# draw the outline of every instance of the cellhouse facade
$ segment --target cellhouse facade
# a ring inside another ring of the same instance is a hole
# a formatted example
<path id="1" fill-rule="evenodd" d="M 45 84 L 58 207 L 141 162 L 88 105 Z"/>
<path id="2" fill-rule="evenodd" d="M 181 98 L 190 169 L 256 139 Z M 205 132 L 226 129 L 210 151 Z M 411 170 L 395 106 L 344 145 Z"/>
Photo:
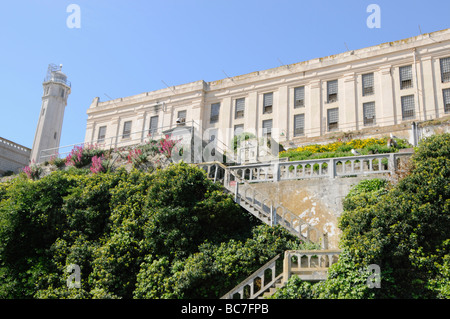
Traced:
<path id="1" fill-rule="evenodd" d="M 450 114 L 450 29 L 447 29 L 406 39 L 302 62 L 210 82 L 198 81 L 102 102 L 96 97 L 87 111 L 88 116 L 85 142 L 107 147 L 117 147 L 140 143 L 150 136 L 166 134 L 178 128 L 196 132 L 204 142 L 215 141 L 226 150 L 232 149 L 232 140 L 235 135 L 245 132 L 268 137 L 287 147 L 325 140 L 340 133 L 359 131 L 369 136 L 384 131 L 394 131 L 404 127 L 410 127 L 411 123 L 441 118 Z"/>

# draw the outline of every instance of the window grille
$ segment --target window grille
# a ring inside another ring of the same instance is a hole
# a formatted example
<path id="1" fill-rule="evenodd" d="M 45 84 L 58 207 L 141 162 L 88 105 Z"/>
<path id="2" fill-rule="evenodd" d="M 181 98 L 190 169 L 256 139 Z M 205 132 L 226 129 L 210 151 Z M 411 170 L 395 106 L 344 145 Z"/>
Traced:
<path id="1" fill-rule="evenodd" d="M 98 135 L 98 139 L 97 142 L 99 143 L 103 143 L 105 141 L 106 131 L 106 126 L 101 126 L 99 129 Z"/>
<path id="2" fill-rule="evenodd" d="M 149 133 L 151 135 L 153 135 L 157 133 L 158 123 L 158 116 L 154 116 L 150 118 L 150 122 Z"/>
<path id="3" fill-rule="evenodd" d="M 442 83 L 449 82 L 450 82 L 450 57 L 446 58 L 444 58 L 440 59 L 441 75 L 441 79 Z"/>
<path id="4" fill-rule="evenodd" d="M 273 105 L 273 93 L 265 93 L 263 97 L 263 112 L 264 114 L 268 113 L 272 113 Z"/>
<path id="5" fill-rule="evenodd" d="M 410 65 L 408 66 L 401 67 L 399 68 L 400 78 L 400 88 L 403 89 L 413 88 L 412 73 L 412 66 Z"/>
<path id="6" fill-rule="evenodd" d="M 415 117 L 415 110 L 414 95 L 408 95 L 410 96 L 405 96 L 401 97 L 402 113 L 402 119 L 405 120 L 414 119 Z"/>
<path id="7" fill-rule="evenodd" d="M 305 88 L 306 87 L 302 86 L 294 89 L 294 108 L 304 107 L 305 89 Z"/>
<path id="8" fill-rule="evenodd" d="M 271 137 L 272 127 L 272 120 L 264 120 L 262 123 L 263 132 L 263 136 Z"/>
<path id="9" fill-rule="evenodd" d="M 374 94 L 374 74 L 372 73 L 368 73 L 370 74 L 363 74 L 362 76 L 363 96 L 366 96 Z"/>
<path id="10" fill-rule="evenodd" d="M 214 123 L 218 122 L 219 118 L 220 107 L 220 103 L 215 103 L 211 105 L 210 123 Z"/>
<path id="11" fill-rule="evenodd" d="M 245 103 L 245 98 L 239 98 L 241 99 L 236 99 L 235 106 L 235 119 L 242 118 L 244 117 Z"/>
<path id="12" fill-rule="evenodd" d="M 294 137 L 300 136 L 304 135 L 305 121 L 305 115 L 303 114 L 299 114 L 294 116 Z"/>
<path id="13" fill-rule="evenodd" d="M 327 99 L 328 103 L 332 103 L 337 101 L 338 99 L 338 81 L 336 80 L 332 80 L 334 81 L 328 81 L 327 84 Z"/>
<path id="14" fill-rule="evenodd" d="M 131 133 L 132 121 L 128 121 L 124 123 L 123 133 L 122 138 L 130 138 Z"/>
<path id="15" fill-rule="evenodd" d="M 327 110 L 328 126 L 328 131 L 333 131 L 338 129 L 339 115 L 339 109 L 337 108 L 332 108 L 334 109 L 329 109 Z"/>
<path id="16" fill-rule="evenodd" d="M 186 122 L 187 111 L 185 110 L 178 111 L 177 118 L 176 122 L 177 126 L 184 126 Z"/>
<path id="17" fill-rule="evenodd" d="M 375 102 L 369 102 L 363 104 L 363 105 L 364 125 L 367 126 L 374 125 L 375 123 Z"/>
<path id="18" fill-rule="evenodd" d="M 450 89 L 444 89 L 443 91 L 444 105 L 444 109 L 445 113 L 450 113 Z"/>

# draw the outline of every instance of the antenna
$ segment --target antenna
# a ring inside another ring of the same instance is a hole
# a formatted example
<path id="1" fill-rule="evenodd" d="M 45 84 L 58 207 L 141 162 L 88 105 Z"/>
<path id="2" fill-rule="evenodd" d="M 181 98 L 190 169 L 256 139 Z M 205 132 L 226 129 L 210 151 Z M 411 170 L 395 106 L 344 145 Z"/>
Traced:
<path id="1" fill-rule="evenodd" d="M 108 95 L 105 93 L 103 94 L 111 100 L 113 100 L 113 98 L 112 98 Z"/>
<path id="2" fill-rule="evenodd" d="M 118 106 L 114 101 L 114 99 L 113 99 L 108 95 L 105 93 L 103 94 L 110 99 L 110 102 L 111 100 L 114 104 L 114 105 L 118 107 Z"/>
<path id="3" fill-rule="evenodd" d="M 347 51 L 350 51 L 346 43 L 347 42 L 344 42 L 345 48 L 346 46 Z"/>
<path id="4" fill-rule="evenodd" d="M 290 72 L 289 65 L 284 64 L 278 57 L 277 59 L 281 65 L 281 66 L 285 66 Z"/>
<path id="5" fill-rule="evenodd" d="M 229 79 L 234 82 L 234 81 L 231 77 L 230 79 L 230 75 L 229 77 L 228 75 L 223 69 L 222 71 L 228 79 Z"/>
<path id="6" fill-rule="evenodd" d="M 421 28 L 420 23 L 418 26 L 420 33 L 421 34 L 423 34 Z"/>
<path id="7" fill-rule="evenodd" d="M 175 92 L 173 88 L 168 86 L 167 83 L 162 80 L 161 79 L 162 83 L 164 83 L 165 84 L 167 88 L 169 88 L 175 95 Z"/>

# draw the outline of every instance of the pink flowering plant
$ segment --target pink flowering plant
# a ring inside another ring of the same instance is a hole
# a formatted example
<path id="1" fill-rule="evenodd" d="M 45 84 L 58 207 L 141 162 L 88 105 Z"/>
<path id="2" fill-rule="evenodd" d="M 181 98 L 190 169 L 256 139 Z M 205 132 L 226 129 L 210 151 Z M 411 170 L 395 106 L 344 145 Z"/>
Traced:
<path id="1" fill-rule="evenodd" d="M 90 169 L 90 171 L 94 174 L 96 174 L 107 171 L 104 165 L 104 157 L 103 155 L 99 156 L 96 155 L 92 157 L 92 163 Z"/>
<path id="2" fill-rule="evenodd" d="M 42 168 L 36 165 L 34 161 L 32 161 L 32 163 L 24 168 L 23 167 L 23 172 L 26 174 L 29 179 L 35 180 L 39 179 L 40 175 L 42 171 Z"/>
<path id="3" fill-rule="evenodd" d="M 133 167 L 137 168 L 142 164 L 146 162 L 147 162 L 147 152 L 144 152 L 142 149 L 138 148 L 134 148 L 136 149 L 129 150 L 129 153 L 127 157 L 129 163 L 133 164 Z"/>
<path id="4" fill-rule="evenodd" d="M 65 162 L 66 166 L 73 166 L 77 168 L 81 168 L 91 164 L 93 156 L 102 156 L 105 151 L 98 149 L 96 145 L 89 145 L 87 146 L 75 146 L 67 157 L 66 156 Z"/>
<path id="5" fill-rule="evenodd" d="M 159 144 L 159 153 L 160 153 L 164 155 L 168 158 L 170 158 L 172 155 L 173 151 L 177 151 L 177 148 L 175 148 L 176 144 L 180 141 L 176 140 L 172 140 L 169 135 L 166 135 L 165 138 L 160 139 Z"/>

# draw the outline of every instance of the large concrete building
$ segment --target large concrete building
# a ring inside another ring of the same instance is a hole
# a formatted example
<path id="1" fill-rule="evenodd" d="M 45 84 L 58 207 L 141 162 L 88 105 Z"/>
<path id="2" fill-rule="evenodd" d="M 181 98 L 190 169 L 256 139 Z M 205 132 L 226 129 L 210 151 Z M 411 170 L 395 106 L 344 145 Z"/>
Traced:
<path id="1" fill-rule="evenodd" d="M 440 118 L 450 113 L 450 29 L 405 39 L 307 61 L 211 82 L 199 81 L 103 102 L 95 98 L 87 112 L 88 116 L 85 142 L 103 144 L 107 147 L 123 146 L 143 141 L 150 134 L 159 134 L 176 126 L 194 127 L 205 141 L 217 139 L 230 149 L 233 136 L 241 132 L 252 132 L 259 136 L 264 134 L 287 146 L 327 139 L 331 136 L 344 132 L 362 131 L 369 135 L 381 131 L 396 131 L 401 126 L 410 129 L 411 123 Z"/>

